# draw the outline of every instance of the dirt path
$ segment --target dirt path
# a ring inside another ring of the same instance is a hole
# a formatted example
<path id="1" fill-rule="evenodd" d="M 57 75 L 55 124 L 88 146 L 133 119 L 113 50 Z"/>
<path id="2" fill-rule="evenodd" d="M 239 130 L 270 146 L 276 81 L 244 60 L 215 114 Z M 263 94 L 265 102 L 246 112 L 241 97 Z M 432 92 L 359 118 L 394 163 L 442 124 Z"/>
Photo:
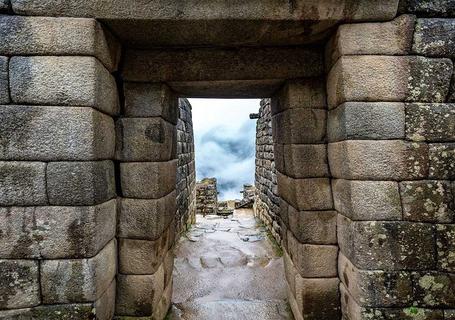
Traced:
<path id="1" fill-rule="evenodd" d="M 169 319 L 174 320 L 214 320 L 254 320 L 258 319 L 269 320 L 293 319 L 289 314 L 286 299 L 286 285 L 284 276 L 283 261 L 276 249 L 268 239 L 264 229 L 256 223 L 251 209 L 243 209 L 234 211 L 234 216 L 226 219 L 217 216 L 197 217 L 197 223 L 186 236 L 181 239 L 177 245 L 175 253 L 173 308 Z"/>

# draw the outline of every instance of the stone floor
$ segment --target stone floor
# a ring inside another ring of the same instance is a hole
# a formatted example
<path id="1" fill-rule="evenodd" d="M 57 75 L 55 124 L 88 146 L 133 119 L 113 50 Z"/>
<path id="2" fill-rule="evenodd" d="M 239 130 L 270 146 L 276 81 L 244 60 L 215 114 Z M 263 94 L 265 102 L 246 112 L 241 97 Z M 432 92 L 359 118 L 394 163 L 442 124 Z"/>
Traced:
<path id="1" fill-rule="evenodd" d="M 207 319 L 228 320 L 270 320 L 293 319 L 290 314 L 286 299 L 286 286 L 284 274 L 283 260 L 279 255 L 277 248 L 267 238 L 264 228 L 258 225 L 255 220 L 251 209 L 240 209 L 235 211 L 233 216 L 226 219 L 217 216 L 197 217 L 197 223 L 186 236 L 177 244 L 175 254 L 173 306 L 168 319 L 175 320 L 203 320 Z"/>

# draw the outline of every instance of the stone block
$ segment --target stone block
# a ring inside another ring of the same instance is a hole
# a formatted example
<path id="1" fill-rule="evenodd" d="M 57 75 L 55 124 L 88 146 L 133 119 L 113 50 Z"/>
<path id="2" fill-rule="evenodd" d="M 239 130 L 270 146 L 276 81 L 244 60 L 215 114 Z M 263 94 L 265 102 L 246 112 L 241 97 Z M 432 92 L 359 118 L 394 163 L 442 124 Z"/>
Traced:
<path id="1" fill-rule="evenodd" d="M 8 58 L 6 57 L 0 56 L 0 104 L 6 104 L 10 102 L 9 93 L 9 89 L 8 68 Z"/>
<path id="2" fill-rule="evenodd" d="M 455 59 L 455 40 L 453 36 L 455 32 L 455 19 L 427 18 L 421 18 L 417 20 L 415 28 L 413 46 L 413 53 L 420 55 L 434 57 L 446 57 Z"/>
<path id="3" fill-rule="evenodd" d="M 316 109 L 326 109 L 327 107 L 325 91 L 324 80 L 319 78 L 288 80 L 280 90 L 276 96 L 271 99 L 271 111 L 273 115 L 289 109 L 297 109 L 301 108 Z"/>
<path id="4" fill-rule="evenodd" d="M 12 206 L 16 205 L 20 206 L 47 205 L 46 184 L 45 178 L 46 176 L 46 163 L 40 162 L 22 162 L 12 161 L 8 162 L 0 161 L 0 206 Z"/>
<path id="5" fill-rule="evenodd" d="M 325 141 L 326 131 L 327 111 L 319 109 L 298 108 L 300 109 L 290 109 L 277 114 L 272 117 L 273 136 L 273 140 L 275 143 L 286 144 L 301 144 L 322 143 Z"/>
<path id="6" fill-rule="evenodd" d="M 340 319 L 341 313 L 340 315 L 339 283 L 339 278 L 311 279 L 304 278 L 297 276 L 296 287 L 296 298 L 297 304 L 301 312 L 303 319 L 325 320 Z"/>
<path id="7" fill-rule="evenodd" d="M 453 67 L 451 60 L 447 59 L 429 58 L 413 56 L 374 56 L 342 56 L 330 71 L 327 84 L 328 102 L 330 110 L 345 102 L 358 101 L 370 102 L 381 101 L 389 102 L 406 101 L 412 102 L 416 101 L 425 102 L 444 102 L 448 93 Z"/>
<path id="8" fill-rule="evenodd" d="M 154 275 L 118 275 L 118 285 L 116 303 L 116 315 L 123 316 L 151 316 L 155 309 L 158 305 L 164 290 L 164 277 L 163 268 L 160 268 Z"/>
<path id="9" fill-rule="evenodd" d="M 327 160 L 327 148 L 325 144 L 320 144 L 310 145 L 306 144 L 298 145 L 294 144 L 288 145 L 284 145 L 274 144 L 274 157 L 277 170 L 291 177 L 295 178 L 328 177 L 329 175 L 329 170 Z"/>
<path id="10" fill-rule="evenodd" d="M 114 172 L 114 165 L 112 161 L 106 160 L 104 161 L 70 162 L 52 162 L 47 165 L 46 175 L 48 195 L 50 204 L 55 205 L 94 205 L 102 203 L 114 198 L 116 194 Z"/>
<path id="11" fill-rule="evenodd" d="M 410 221 L 432 222 L 447 223 L 455 222 L 455 208 L 454 197 L 452 193 L 452 187 L 450 181 L 419 180 L 421 181 L 406 181 L 400 183 L 400 191 L 403 207 L 403 219 Z"/>
<path id="12" fill-rule="evenodd" d="M 114 123 L 111 117 L 91 108 L 81 107 L 55 107 L 33 106 L 0 106 L 0 117 L 2 121 L 0 125 L 0 158 L 10 160 L 40 160 L 44 161 L 57 160 L 95 160 L 112 158 L 114 153 L 115 141 Z"/>
<path id="13" fill-rule="evenodd" d="M 117 250 L 116 241 L 112 239 L 95 257 L 88 259 L 78 259 L 66 260 L 62 259 L 56 260 L 46 260 L 42 261 L 40 266 L 41 288 L 42 300 L 44 304 L 72 303 L 73 302 L 93 302 L 100 298 L 109 287 L 115 277 L 117 260 L 116 254 Z"/>
<path id="14" fill-rule="evenodd" d="M 0 260 L 0 284 L 2 292 L 0 299 L 0 309 L 13 309 L 33 307 L 40 304 L 39 263 L 38 261 L 26 260 Z"/>
<path id="15" fill-rule="evenodd" d="M 0 234 L 2 234 L 2 241 L 0 245 L 0 258 L 13 258 L 17 259 L 28 258 L 39 258 L 50 259 L 71 258 L 94 257 L 116 234 L 116 201 L 112 200 L 97 206 L 83 207 L 51 207 L 47 206 L 31 207 L 14 207 L 0 208 Z"/>
<path id="16" fill-rule="evenodd" d="M 379 270 L 370 271 L 368 270 L 361 270 L 356 267 L 340 252 L 338 262 L 338 272 L 341 280 L 351 295 L 361 306 L 378 307 L 403 307 L 412 304 L 413 291 L 412 278 L 411 273 L 402 271 L 396 272 L 387 272 Z"/>
<path id="17" fill-rule="evenodd" d="M 288 247 L 288 251 L 289 255 L 300 275 L 305 278 L 318 278 L 337 277 L 337 263 L 338 247 L 334 245 L 324 245 L 302 244 L 296 239 L 289 230 L 287 235 Z"/>
<path id="18" fill-rule="evenodd" d="M 332 185 L 335 209 L 340 213 L 353 220 L 401 220 L 402 216 L 402 210 L 398 183 L 391 181 L 366 181 L 334 179 Z"/>
<path id="19" fill-rule="evenodd" d="M 131 198 L 155 199 L 163 197 L 171 192 L 176 188 L 177 160 L 171 160 L 173 161 L 161 162 L 145 162 L 123 163 L 120 164 L 120 177 L 123 196 Z"/>
<path id="20" fill-rule="evenodd" d="M 96 315 L 96 319 L 103 320 L 112 320 L 114 316 L 115 310 L 116 288 L 116 283 L 115 278 L 106 290 L 99 299 L 95 302 L 94 306 L 94 310 L 92 312 Z"/>
<path id="21" fill-rule="evenodd" d="M 119 272 L 123 274 L 154 274 L 162 263 L 165 255 L 166 255 L 168 246 L 168 231 L 165 231 L 156 241 L 129 239 L 125 239 L 121 238 L 119 241 Z"/>
<path id="22" fill-rule="evenodd" d="M 410 53 L 415 22 L 415 17 L 411 15 L 402 15 L 391 21 L 375 23 L 370 22 L 364 23 L 348 24 L 344 24 L 339 27 L 336 33 L 329 42 L 326 48 L 326 63 L 330 68 L 337 61 L 340 56 L 347 55 L 406 55 Z"/>
<path id="23" fill-rule="evenodd" d="M 436 243 L 432 224 L 395 221 L 353 221 L 339 214 L 337 227 L 338 241 L 341 252 L 358 268 L 366 270 L 382 270 L 386 271 L 405 270 L 423 270 L 435 267 L 436 248 L 435 250 Z"/>
<path id="24" fill-rule="evenodd" d="M 119 112 L 119 106 L 117 90 L 115 79 L 103 65 L 95 57 L 79 56 L 49 56 L 19 57 L 11 57 L 9 65 L 11 96 L 12 102 L 20 104 L 51 105 L 59 105 L 89 107 L 93 107 L 107 114 L 114 115 Z"/>
<path id="25" fill-rule="evenodd" d="M 282 198 L 296 209 L 308 211 L 321 210 L 328 210 L 333 209 L 333 203 L 330 184 L 330 180 L 326 178 L 294 179 L 277 172 L 278 188 L 279 193 Z"/>
<path id="26" fill-rule="evenodd" d="M 449 308 L 455 306 L 455 273 L 449 273 L 435 272 L 429 271 L 431 272 L 417 272 L 413 273 L 414 289 L 414 302 L 418 305 L 424 307 L 432 307 Z"/>
<path id="27" fill-rule="evenodd" d="M 125 107 L 125 116 L 130 117 L 161 117 L 173 124 L 177 124 L 177 120 L 179 115 L 178 106 L 178 99 L 167 85 L 160 83 L 144 83 L 126 82 L 124 85 Z"/>
<path id="28" fill-rule="evenodd" d="M 7 12 L 9 8 L 10 4 L 9 0 L 1 0 L 0 3 L 0 12 Z"/>
<path id="29" fill-rule="evenodd" d="M 120 57 L 120 46 L 113 36 L 94 19 L 89 19 L 58 17 L 29 17 L 14 15 L 10 16 L 2 16 L 0 20 L 0 37 L 3 41 L 0 45 L 0 54 L 15 56 L 21 55 L 26 56 L 93 56 L 97 58 L 111 71 L 115 71 L 117 67 Z"/>
<path id="30" fill-rule="evenodd" d="M 455 104 L 441 104 L 437 103 L 427 104 L 415 103 L 417 104 L 406 104 L 406 137 L 408 140 L 419 141 L 432 141 L 436 142 L 455 141 Z"/>
<path id="31" fill-rule="evenodd" d="M 433 179 L 440 179 L 455 180 L 455 143 L 440 143 L 436 144 L 429 144 L 429 177 Z"/>
<path id="32" fill-rule="evenodd" d="M 455 309 L 450 309 L 452 310 L 444 310 L 444 319 L 447 320 L 455 320 Z"/>
<path id="33" fill-rule="evenodd" d="M 427 177 L 429 164 L 428 153 L 428 145 L 421 143 L 412 143 L 399 140 L 380 140 L 376 141 L 360 140 L 350 140 L 341 142 L 331 143 L 328 146 L 328 155 L 331 172 L 334 177 L 339 178 L 363 180 L 412 180 Z"/>
<path id="34" fill-rule="evenodd" d="M 116 158 L 121 161 L 137 162 L 144 161 L 167 161 L 176 158 L 176 148 L 177 134 L 175 126 L 159 117 L 153 118 L 121 118 L 116 121 L 116 133 L 117 137 L 116 152 Z"/>
<path id="35" fill-rule="evenodd" d="M 420 15 L 426 16 L 449 17 L 455 15 L 455 8 L 452 0 L 439 1 L 427 0 L 407 0 L 400 2 L 399 11 L 402 12 L 407 12 L 416 13 Z"/>
<path id="36" fill-rule="evenodd" d="M 379 139 L 404 139 L 405 135 L 405 109 L 403 103 L 379 102 L 380 103 L 370 102 L 346 102 L 336 108 L 328 113 L 328 137 L 329 141 L 335 141 L 351 139 L 360 139 L 366 140 Z"/>
<path id="37" fill-rule="evenodd" d="M 154 241 L 161 237 L 165 230 L 167 229 L 174 217 L 176 212 L 176 193 L 175 191 L 159 199 L 128 199 L 122 198 L 119 203 L 120 207 L 119 214 L 118 236 L 122 238 L 133 238 L 137 239 L 150 240 Z"/>
<path id="38" fill-rule="evenodd" d="M 0 311 L 0 320 L 20 320 L 25 319 L 42 320 L 55 319 L 68 320 L 91 319 L 95 316 L 94 311 L 93 304 L 89 303 L 81 303 L 77 304 L 48 305 L 41 305 L 36 307 L 30 308 L 10 310 Z M 103 320 L 110 320 L 101 318 Z"/>
<path id="39" fill-rule="evenodd" d="M 452 77 L 451 85 L 449 95 L 447 99 L 448 102 L 455 102 L 455 71 L 454 69 L 454 73 Z"/>
<path id="40" fill-rule="evenodd" d="M 158 304 L 154 309 L 153 314 L 153 318 L 158 319 L 165 319 L 171 306 L 172 300 L 173 284 L 172 280 L 169 284 L 168 282 L 165 288 L 161 298 Z"/>
<path id="41" fill-rule="evenodd" d="M 438 262 L 438 270 L 445 271 L 455 273 L 455 224 L 437 224 L 435 228 L 436 228 L 436 239 Z"/>

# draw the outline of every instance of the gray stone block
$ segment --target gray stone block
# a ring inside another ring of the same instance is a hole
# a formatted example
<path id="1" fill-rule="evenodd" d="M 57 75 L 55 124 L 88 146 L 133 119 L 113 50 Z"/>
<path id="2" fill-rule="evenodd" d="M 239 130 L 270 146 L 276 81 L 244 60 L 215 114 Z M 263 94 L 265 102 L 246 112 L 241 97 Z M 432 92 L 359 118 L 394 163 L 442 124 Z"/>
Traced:
<path id="1" fill-rule="evenodd" d="M 94 306 L 94 310 L 91 311 L 96 315 L 96 319 L 103 320 L 112 320 L 114 316 L 115 311 L 116 289 L 116 283 L 115 278 L 106 290 L 99 299 L 95 302 Z"/>
<path id="2" fill-rule="evenodd" d="M 93 304 L 86 303 L 84 304 L 74 304 L 52 305 L 43 305 L 31 308 L 28 308 L 12 310 L 0 311 L 0 320 L 20 320 L 27 319 L 39 320 L 58 319 L 67 320 L 90 319 L 94 318 L 94 311 Z M 102 319 L 106 320 L 110 319 Z"/>
<path id="3" fill-rule="evenodd" d="M 455 40 L 453 36 L 455 32 L 455 19 L 422 18 L 418 19 L 415 27 L 413 47 L 413 52 L 419 55 L 435 57 L 445 57 L 455 59 Z"/>
<path id="4" fill-rule="evenodd" d="M 20 162 L 14 161 L 6 162 L 0 161 L 0 206 L 22 206 L 47 205 L 46 184 L 45 178 L 46 176 L 46 163 L 40 162 Z"/>
<path id="5" fill-rule="evenodd" d="M 455 309 L 447 310 L 448 309 L 444 310 L 444 319 L 447 320 L 455 320 Z"/>
<path id="6" fill-rule="evenodd" d="M 353 221 L 339 214 L 337 227 L 338 241 L 341 251 L 358 269 L 371 270 L 383 270 L 387 271 L 400 270 L 423 270 L 434 268 L 436 264 L 436 243 L 433 230 L 433 225 L 424 223 L 420 223 L 397 221 Z"/>
<path id="7" fill-rule="evenodd" d="M 406 104 L 406 137 L 408 140 L 419 141 L 435 141 L 433 142 L 455 141 L 455 104 L 426 104 L 417 103 L 413 104 Z"/>
<path id="8" fill-rule="evenodd" d="M 0 56 L 0 104 L 6 104 L 10 102 L 9 91 L 8 62 L 8 58 L 6 57 Z"/>
<path id="9" fill-rule="evenodd" d="M 372 102 L 377 101 L 394 102 L 398 101 L 419 102 L 444 102 L 449 90 L 450 79 L 452 75 L 453 65 L 450 59 L 429 58 L 413 56 L 377 56 L 362 55 L 358 56 L 342 56 L 330 71 L 327 82 L 328 106 L 332 109 L 345 102 L 359 101 Z"/>
<path id="10" fill-rule="evenodd" d="M 433 179 L 438 179 L 455 180 L 455 143 L 440 143 L 436 144 L 429 144 L 429 177 Z"/>
<path id="11" fill-rule="evenodd" d="M 429 162 L 428 157 L 428 145 L 421 143 L 411 143 L 399 140 L 380 140 L 376 141 L 360 140 L 350 140 L 346 141 L 333 143 L 328 144 L 328 155 L 331 172 L 335 178 L 339 178 L 359 180 L 413 180 L 426 177 L 428 173 Z"/>
<path id="12" fill-rule="evenodd" d="M 0 258 L 14 258 L 18 259 L 43 258 L 48 259 L 94 257 L 115 235 L 116 229 L 116 201 L 112 200 L 101 205 L 89 207 L 51 207 L 47 206 L 33 207 L 16 207 L 0 208 L 0 234 L 2 234 L 2 241 L 0 245 Z"/>
<path id="13" fill-rule="evenodd" d="M 0 125 L 0 158 L 10 160 L 40 160 L 44 161 L 55 160 L 92 160 L 112 158 L 114 153 L 115 144 L 114 123 L 112 118 L 91 108 L 81 107 L 71 107 L 13 106 L 0 106 L 0 117 L 2 121 Z"/>
<path id="14" fill-rule="evenodd" d="M 111 199 L 116 196 L 114 172 L 114 165 L 112 161 L 106 160 L 104 161 L 74 162 L 52 162 L 47 165 L 47 186 L 50 205 L 94 205 L 102 203 Z"/>
<path id="15" fill-rule="evenodd" d="M 0 54 L 12 56 L 31 56 L 35 55 L 60 56 L 93 56 L 97 58 L 111 71 L 115 71 L 120 57 L 120 45 L 108 31 L 102 28 L 101 24 L 94 19 L 69 18 L 63 17 L 29 17 L 14 15 L 10 16 L 2 16 L 0 20 L 0 37 L 3 41 L 0 45 Z"/>
<path id="16" fill-rule="evenodd" d="M 455 15 L 455 8 L 453 0 L 433 1 L 435 0 L 406 0 L 400 2 L 400 11 L 415 13 L 425 16 L 448 17 Z"/>
<path id="17" fill-rule="evenodd" d="M 403 139 L 405 134 L 405 109 L 403 103 L 392 103 L 382 102 L 378 103 L 370 102 L 347 102 L 328 112 L 328 137 L 329 141 L 335 141 L 351 139 Z"/>
<path id="18" fill-rule="evenodd" d="M 325 144 L 314 144 L 316 145 L 305 144 L 297 145 L 295 144 L 288 145 L 274 144 L 274 159 L 277 170 L 291 177 L 296 178 L 323 177 L 329 177 L 329 171 L 327 157 L 327 148 Z"/>
<path id="19" fill-rule="evenodd" d="M 40 304 L 39 265 L 38 261 L 26 260 L 0 260 L 0 284 L 2 293 L 0 299 L 0 309 L 13 309 L 33 307 Z"/>
<path id="20" fill-rule="evenodd" d="M 10 3 L 9 0 L 0 0 L 0 12 L 7 12 L 9 8 Z"/>
<path id="21" fill-rule="evenodd" d="M 454 256 L 455 248 L 455 224 L 437 224 L 435 228 L 436 228 L 436 239 L 437 251 L 438 269 L 442 271 L 455 273 L 455 254 Z"/>
<path id="22" fill-rule="evenodd" d="M 100 298 L 109 287 L 115 277 L 117 260 L 116 253 L 116 240 L 111 240 L 95 257 L 88 259 L 78 259 L 66 260 L 62 259 L 56 260 L 43 260 L 40 266 L 41 288 L 42 300 L 44 304 L 53 304 L 79 302 L 93 302 Z"/>
<path id="23" fill-rule="evenodd" d="M 130 117 L 160 117 L 176 125 L 179 116 L 178 103 L 178 99 L 167 85 L 160 83 L 145 83 L 125 82 L 124 86 L 125 104 L 125 116 Z"/>
<path id="24" fill-rule="evenodd" d="M 398 183 L 391 181 L 359 181 L 353 180 L 333 179 L 332 186 L 335 209 L 340 213 L 353 220 L 402 220 L 402 210 Z"/>
<path id="25" fill-rule="evenodd" d="M 455 69 L 452 78 L 451 84 L 449 92 L 449 95 L 447 101 L 450 102 L 455 102 Z"/>
<path id="26" fill-rule="evenodd" d="M 176 188 L 177 160 L 171 160 L 173 161 L 159 162 L 142 162 L 120 163 L 120 177 L 123 196 L 130 198 L 155 199 L 163 197 L 171 192 Z"/>
<path id="27" fill-rule="evenodd" d="M 151 240 L 154 241 L 161 237 L 164 232 L 170 225 L 176 213 L 176 193 L 175 191 L 162 198 L 150 200 L 140 199 L 128 199 L 122 198 L 120 201 L 118 229 L 118 236 L 121 238 L 131 238 Z"/>
<path id="28" fill-rule="evenodd" d="M 455 304 L 455 273 L 447 273 L 431 271 L 427 272 L 416 272 L 413 274 L 414 288 L 414 300 L 418 305 L 426 307 L 452 308 Z"/>
<path id="29" fill-rule="evenodd" d="M 153 316 L 156 319 L 165 319 L 167 314 L 170 309 L 172 302 L 173 284 L 172 280 L 171 282 L 167 283 L 161 298 L 158 304 L 154 309 Z"/>
<path id="30" fill-rule="evenodd" d="M 455 207 L 454 198 L 452 194 L 452 187 L 450 181 L 419 180 L 421 181 L 406 181 L 400 183 L 400 192 L 403 205 L 403 219 L 410 221 L 430 222 L 449 223 L 455 222 L 455 215 L 454 211 Z"/>
<path id="31" fill-rule="evenodd" d="M 14 103 L 23 104 L 56 105 L 93 107 L 103 112 L 113 115 L 118 114 L 119 106 L 116 83 L 114 78 L 104 66 L 95 57 L 77 56 L 36 56 L 34 57 L 12 57 L 9 64 L 10 76 L 11 99 Z"/>
<path id="32" fill-rule="evenodd" d="M 116 158 L 121 161 L 137 162 L 142 161 L 168 161 L 176 158 L 177 131 L 175 126 L 159 117 L 152 118 L 121 118 L 116 121 L 116 133 L 117 137 L 116 154 Z"/>

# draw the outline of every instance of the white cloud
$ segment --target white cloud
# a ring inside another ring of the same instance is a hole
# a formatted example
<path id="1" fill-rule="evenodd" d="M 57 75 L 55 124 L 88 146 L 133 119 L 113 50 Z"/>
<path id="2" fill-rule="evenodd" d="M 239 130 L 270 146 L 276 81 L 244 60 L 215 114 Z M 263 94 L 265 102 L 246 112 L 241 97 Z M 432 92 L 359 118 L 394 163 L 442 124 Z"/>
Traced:
<path id="1" fill-rule="evenodd" d="M 254 183 L 255 153 L 255 143 L 256 121 L 249 119 L 249 114 L 258 112 L 260 99 L 189 99 L 192 106 L 194 134 L 195 138 L 196 167 L 197 179 L 199 180 L 205 177 L 215 177 L 218 181 L 219 200 L 241 198 L 240 190 L 242 190 L 244 183 Z"/>

